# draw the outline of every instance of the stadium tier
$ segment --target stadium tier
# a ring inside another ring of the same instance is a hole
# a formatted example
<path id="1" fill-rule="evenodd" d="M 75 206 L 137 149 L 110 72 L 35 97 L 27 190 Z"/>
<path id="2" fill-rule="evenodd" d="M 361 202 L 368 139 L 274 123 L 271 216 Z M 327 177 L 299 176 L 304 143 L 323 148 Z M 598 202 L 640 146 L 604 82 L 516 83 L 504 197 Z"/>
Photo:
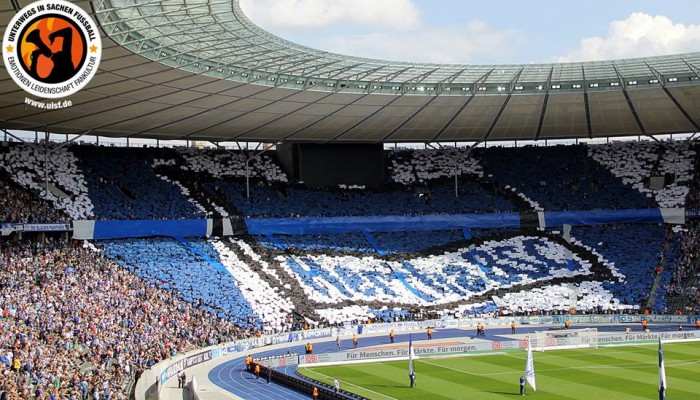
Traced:
<path id="1" fill-rule="evenodd" d="M 26 276 L 29 282 L 3 285 L 3 318 L 11 327 L 4 337 L 19 344 L 6 358 L 37 374 L 13 389 L 22 393 L 59 382 L 60 393 L 109 392 L 116 398 L 133 384 L 133 372 L 186 349 L 227 340 L 323 327 L 355 327 L 369 319 L 375 322 L 410 321 L 430 316 L 472 318 L 499 315 L 506 316 L 691 312 L 697 307 L 697 224 L 689 217 L 684 224 L 664 223 L 661 217 L 641 222 L 592 223 L 589 216 L 581 224 L 543 225 L 536 218 L 563 218 L 555 211 L 585 211 L 639 215 L 669 207 L 697 209 L 696 148 L 689 143 L 638 142 L 546 147 L 457 149 L 394 149 L 385 152 L 386 182 L 378 189 L 349 184 L 315 190 L 288 176 L 274 152 L 268 152 L 247 165 L 244 152 L 206 149 L 124 148 L 83 145 L 59 146 L 46 157 L 34 146 L 12 143 L 0 149 L 5 223 L 27 223 L 25 231 L 12 224 L 3 225 L 5 273 Z M 377 217 L 435 219 L 477 215 L 484 221 L 510 214 L 518 223 L 501 227 L 482 225 L 414 230 L 405 221 L 396 229 L 296 234 L 224 235 L 224 228 L 207 227 L 199 237 L 183 237 L 175 231 L 155 237 L 81 241 L 65 246 L 59 234 L 29 232 L 30 226 L 74 220 L 139 224 L 158 219 L 172 227 L 210 217 L 208 224 L 237 219 L 249 223 L 277 217 L 300 221 L 305 217 L 369 219 Z M 65 362 L 41 366 L 28 343 L 35 341 L 46 347 L 53 332 L 43 313 L 26 313 L 22 301 L 55 301 L 61 299 L 52 314 L 70 334 L 60 351 Z M 85 282 L 91 282 L 73 305 L 65 305 L 66 296 Z M 20 299 L 10 294 L 15 291 L 32 293 L 31 282 L 50 291 Z M 98 312 L 105 317 L 87 322 L 87 315 Z M 50 236 L 47 246 L 28 244 Z M 88 304 L 87 298 L 112 299 Z M 10 198 L 23 202 L 16 208 Z M 29 243 L 11 244 L 21 238 Z"/>
<path id="2" fill-rule="evenodd" d="M 670 19 L 636 10 L 627 21 L 612 22 L 608 38 L 585 39 L 563 59 L 639 53 L 635 41 L 654 54 L 671 49 L 685 53 L 613 60 L 491 65 L 393 61 L 350 56 L 307 47 L 273 35 L 246 17 L 243 6 L 298 30 L 302 19 L 329 32 L 336 21 L 333 2 L 210 0 L 12 1 L 0 2 L 0 24 L 4 29 L 0 90 L 0 400 L 302 400 L 317 400 L 506 398 L 535 388 L 535 364 L 540 368 L 540 399 L 608 398 L 618 400 L 651 398 L 658 378 L 658 398 L 665 399 L 666 381 L 663 345 L 667 345 L 670 398 L 696 398 L 700 355 L 693 343 L 700 340 L 700 52 L 687 52 L 698 27 L 676 19 L 670 40 Z M 342 19 L 373 29 L 400 28 L 401 41 L 410 41 L 407 53 L 427 56 L 444 44 L 448 57 L 507 51 L 477 47 L 505 40 L 529 55 L 541 47 L 504 13 L 493 27 L 486 20 L 461 26 L 426 27 L 416 0 L 348 2 L 359 19 L 342 12 Z M 401 47 L 383 35 L 367 35 L 380 46 Z M 463 30 L 470 39 L 456 46 L 438 36 L 459 37 Z M 430 52 L 410 38 L 428 37 Z"/>
<path id="3" fill-rule="evenodd" d="M 690 142 L 622 142 L 603 145 L 580 145 L 545 147 L 456 149 L 396 150 L 385 152 L 386 182 L 379 190 L 340 184 L 334 188 L 314 190 L 288 178 L 273 151 L 250 160 L 247 176 L 252 180 L 249 202 L 246 189 L 246 155 L 240 152 L 201 149 L 121 148 L 83 145 L 49 148 L 47 157 L 34 145 L 12 143 L 0 151 L 0 167 L 19 185 L 38 194 L 48 191 L 44 197 L 74 219 L 187 219 L 227 215 L 254 217 L 395 215 L 407 215 L 605 209 L 641 209 L 663 207 L 684 207 L 693 175 L 696 151 Z"/>
<path id="4" fill-rule="evenodd" d="M 689 142 L 626 142 L 601 145 L 510 148 L 395 150 L 385 152 L 386 182 L 380 190 L 348 186 L 331 189 L 312 189 L 288 178 L 272 152 L 254 159 L 246 173 L 246 154 L 227 150 L 150 148 L 119 148 L 78 145 L 59 147 L 44 159 L 35 147 L 13 143 L 0 153 L 7 186 L 35 192 L 38 205 L 42 196 L 72 217 L 105 220 L 194 219 L 209 216 L 269 217 L 312 216 L 437 215 L 476 213 L 536 212 L 546 210 L 629 209 L 682 206 L 691 188 L 696 151 Z M 372 310 L 449 305 L 457 312 L 468 311 L 462 304 L 503 293 L 503 289 L 552 283 L 555 292 L 564 279 L 574 295 L 584 276 L 592 276 L 600 301 L 582 296 L 579 300 L 589 310 L 666 309 L 666 291 L 677 292 L 679 283 L 670 281 L 684 232 L 653 224 L 575 226 L 567 242 L 554 227 L 524 235 L 517 230 L 502 231 L 466 227 L 462 230 L 448 230 L 257 236 L 248 251 L 297 283 L 288 295 L 323 303 L 327 322 L 335 323 L 366 318 Z M 178 292 L 182 298 L 247 328 L 281 329 L 281 316 L 262 318 L 252 312 L 254 301 L 237 292 L 242 283 L 221 267 L 221 255 L 208 243 L 201 252 L 179 240 L 158 239 L 134 240 L 100 243 L 106 254 L 153 283 Z M 561 301 L 536 308 L 516 304 L 502 309 L 508 312 L 529 312 L 542 309 L 568 310 L 576 301 Z M 194 264 L 219 276 L 208 280 L 206 273 L 190 274 Z M 60 215 L 48 217 L 37 211 L 35 216 L 47 222 L 61 221 Z M 353 312 L 333 315 L 328 303 Z M 253 179 L 249 200 L 246 196 L 245 176 Z M 303 316 L 318 323 L 320 314 L 313 312 Z M 662 183 L 654 187 L 649 176 L 660 176 Z M 203 285 L 225 278 L 227 285 Z M 225 241 L 213 243 L 228 249 L 233 245 Z M 167 264 L 174 258 L 188 263 Z M 274 287 L 283 291 L 282 279 Z M 661 266 L 658 283 L 654 273 Z M 5 222 L 22 222 L 11 217 Z"/>

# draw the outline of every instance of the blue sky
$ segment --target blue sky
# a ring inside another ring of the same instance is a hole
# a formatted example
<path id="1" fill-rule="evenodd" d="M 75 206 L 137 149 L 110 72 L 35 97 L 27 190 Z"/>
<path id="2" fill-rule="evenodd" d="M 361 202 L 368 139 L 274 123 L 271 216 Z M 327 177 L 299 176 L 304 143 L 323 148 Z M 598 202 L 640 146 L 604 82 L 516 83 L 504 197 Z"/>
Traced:
<path id="1" fill-rule="evenodd" d="M 578 2 L 567 0 L 500 0 L 496 1 L 418 0 L 240 0 L 244 10 L 253 21 L 272 33 L 311 47 L 351 55 L 407 61 L 453 63 L 514 63 L 588 61 L 700 51 L 700 0 L 590 0 Z"/>

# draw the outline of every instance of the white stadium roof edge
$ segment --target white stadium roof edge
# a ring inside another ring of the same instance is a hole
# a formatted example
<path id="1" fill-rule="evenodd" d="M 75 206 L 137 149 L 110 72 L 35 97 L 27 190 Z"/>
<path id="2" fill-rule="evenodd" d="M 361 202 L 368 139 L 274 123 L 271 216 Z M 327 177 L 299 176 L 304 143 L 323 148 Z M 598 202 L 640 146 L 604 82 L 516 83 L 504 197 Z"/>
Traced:
<path id="1" fill-rule="evenodd" d="M 308 48 L 272 35 L 255 25 L 244 15 L 237 0 L 102 0 L 74 2 L 92 15 L 101 28 L 103 49 L 99 72 L 84 89 L 70 97 L 73 107 L 48 111 L 25 105 L 26 94 L 11 78 L 6 69 L 0 76 L 0 129 L 34 130 L 65 134 L 88 134 L 111 137 L 250 142 L 380 143 L 385 142 L 463 142 L 587 138 L 700 132 L 700 52 L 666 56 L 597 62 L 512 65 L 450 65 L 395 62 L 346 56 Z M 2 1 L 0 17 L 3 32 L 18 10 L 30 2 Z"/>

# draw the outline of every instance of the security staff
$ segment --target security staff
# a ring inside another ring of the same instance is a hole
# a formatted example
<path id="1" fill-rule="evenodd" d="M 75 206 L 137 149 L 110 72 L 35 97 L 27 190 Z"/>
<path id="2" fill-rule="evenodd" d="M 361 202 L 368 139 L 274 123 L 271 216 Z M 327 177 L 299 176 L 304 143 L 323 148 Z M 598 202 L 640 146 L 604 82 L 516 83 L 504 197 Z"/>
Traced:
<path id="1" fill-rule="evenodd" d="M 252 365 L 253 359 L 249 354 L 245 359 L 245 363 L 246 369 L 248 372 L 251 372 Z"/>

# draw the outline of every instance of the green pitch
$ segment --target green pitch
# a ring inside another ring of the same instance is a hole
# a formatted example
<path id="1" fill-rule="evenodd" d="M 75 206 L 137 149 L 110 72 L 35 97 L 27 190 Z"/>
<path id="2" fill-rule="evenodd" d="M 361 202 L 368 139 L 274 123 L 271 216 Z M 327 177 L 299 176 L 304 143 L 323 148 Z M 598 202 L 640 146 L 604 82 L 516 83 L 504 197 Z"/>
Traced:
<path id="1" fill-rule="evenodd" d="M 430 359 L 421 358 L 414 361 L 417 376 L 415 388 L 409 388 L 408 362 L 404 361 L 307 368 L 299 368 L 299 373 L 332 386 L 333 378 L 338 378 L 343 389 L 371 399 L 383 400 L 400 399 L 461 399 L 472 398 L 481 400 L 498 399 L 513 399 L 519 392 L 519 378 L 524 372 L 526 351 L 457 358 Z M 560 400 L 569 399 L 604 400 L 658 399 L 658 344 L 639 346 L 541 352 L 534 352 L 537 392 L 528 387 L 526 396 L 531 398 Z M 667 399 L 700 399 L 700 342 L 696 343 L 663 344 L 667 384 Z"/>

